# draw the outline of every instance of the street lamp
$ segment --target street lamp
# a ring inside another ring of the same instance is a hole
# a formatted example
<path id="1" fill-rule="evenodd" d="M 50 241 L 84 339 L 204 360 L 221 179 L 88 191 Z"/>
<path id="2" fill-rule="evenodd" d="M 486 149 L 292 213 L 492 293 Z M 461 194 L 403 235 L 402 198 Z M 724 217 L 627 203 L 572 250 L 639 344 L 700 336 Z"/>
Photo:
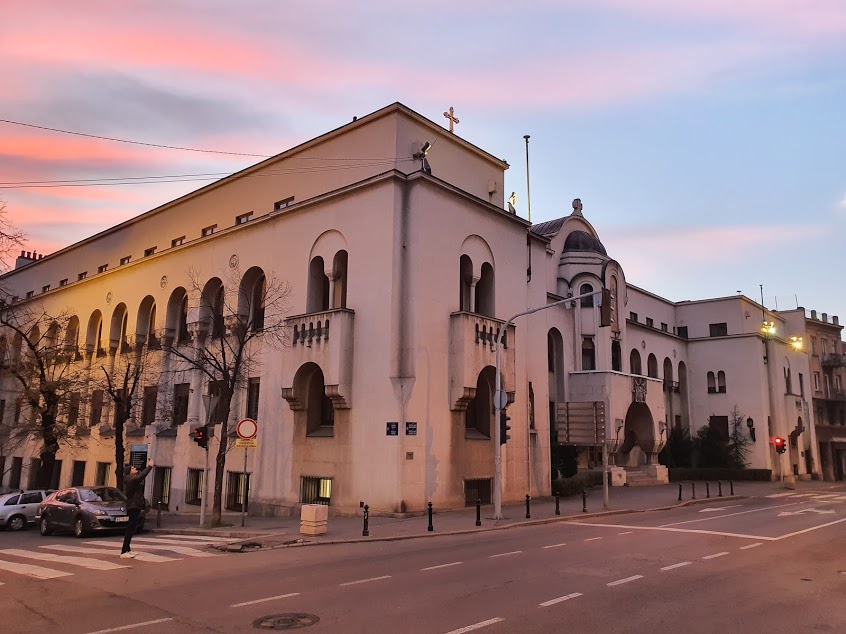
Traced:
<path id="1" fill-rule="evenodd" d="M 803 337 L 791 336 L 790 339 L 790 344 L 795 351 L 801 351 L 803 348 Z"/>
<path id="2" fill-rule="evenodd" d="M 749 432 L 752 442 L 756 441 L 754 424 L 754 420 L 750 417 L 748 417 L 746 421 L 747 427 L 749 428 Z"/>

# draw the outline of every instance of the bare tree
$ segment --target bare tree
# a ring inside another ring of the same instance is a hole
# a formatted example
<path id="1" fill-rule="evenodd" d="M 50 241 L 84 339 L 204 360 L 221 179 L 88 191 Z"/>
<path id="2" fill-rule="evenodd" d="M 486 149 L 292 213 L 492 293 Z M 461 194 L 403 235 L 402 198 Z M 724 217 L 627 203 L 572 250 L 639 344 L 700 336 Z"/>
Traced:
<path id="1" fill-rule="evenodd" d="M 191 325 L 195 339 L 194 347 L 173 346 L 166 340 L 165 347 L 172 361 L 170 372 L 198 371 L 208 382 L 210 394 L 218 397 L 213 415 L 213 424 L 221 423 L 217 435 L 219 442 L 216 458 L 211 524 L 218 527 L 221 522 L 223 482 L 226 454 L 230 447 L 228 421 L 235 394 L 246 386 L 248 378 L 256 372 L 263 362 L 263 355 L 285 345 L 285 320 L 290 308 L 290 285 L 271 274 L 265 274 L 258 269 L 251 269 L 242 277 L 236 267 L 224 281 L 216 278 L 203 285 L 196 270 L 188 271 L 191 295 L 201 297 L 195 319 Z M 237 292 L 226 292 L 226 288 L 237 288 Z"/>
<path id="2" fill-rule="evenodd" d="M 26 234 L 16 227 L 8 220 L 5 202 L 0 201 L 0 264 L 4 270 L 9 268 L 9 259 L 16 250 L 24 246 Z"/>
<path id="3" fill-rule="evenodd" d="M 57 453 L 62 445 L 74 445 L 77 437 L 72 433 L 78 418 L 86 380 L 84 369 L 77 361 L 76 338 L 71 342 L 68 337 L 71 315 L 66 312 L 55 316 L 48 314 L 37 302 L 12 303 L 6 294 L 0 294 L 0 324 L 2 356 L 2 380 L 10 379 L 10 391 L 19 394 L 23 406 L 20 418 L 10 430 L 10 438 L 19 443 L 35 438 L 40 444 L 40 464 L 36 482 L 39 488 L 49 488 L 52 477 Z"/>

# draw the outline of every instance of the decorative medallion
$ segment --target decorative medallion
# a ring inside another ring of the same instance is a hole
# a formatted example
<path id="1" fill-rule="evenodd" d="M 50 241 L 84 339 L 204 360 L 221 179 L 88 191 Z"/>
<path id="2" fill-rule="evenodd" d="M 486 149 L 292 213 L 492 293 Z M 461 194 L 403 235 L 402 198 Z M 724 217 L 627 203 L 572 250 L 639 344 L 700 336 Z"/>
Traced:
<path id="1" fill-rule="evenodd" d="M 646 348 L 646 344 L 645 340 L 642 340 L 641 345 L 642 349 L 644 349 Z"/>
<path id="2" fill-rule="evenodd" d="M 111 303 L 112 297 L 112 293 L 110 290 L 106 295 L 106 303 L 109 304 Z"/>
<path id="3" fill-rule="evenodd" d="M 677 352 L 675 348 L 673 350 L 673 358 L 676 358 L 677 354 Z"/>
<path id="4" fill-rule="evenodd" d="M 167 287 L 168 281 L 167 275 L 163 275 L 160 280 L 160 287 L 163 289 Z"/>
<path id="5" fill-rule="evenodd" d="M 230 257 L 229 262 L 229 267 L 233 269 L 235 269 L 238 265 L 239 261 L 238 254 L 234 254 Z"/>

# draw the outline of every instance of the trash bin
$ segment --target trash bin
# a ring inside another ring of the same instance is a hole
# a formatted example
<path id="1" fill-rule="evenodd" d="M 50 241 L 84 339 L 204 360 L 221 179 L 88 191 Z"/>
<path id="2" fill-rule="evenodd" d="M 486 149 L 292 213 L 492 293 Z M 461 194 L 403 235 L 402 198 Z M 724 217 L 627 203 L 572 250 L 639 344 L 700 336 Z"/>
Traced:
<path id="1" fill-rule="evenodd" d="M 300 534 L 313 536 L 325 534 L 327 532 L 328 516 L 328 506 L 317 504 L 304 504 L 301 509 L 301 523 Z"/>

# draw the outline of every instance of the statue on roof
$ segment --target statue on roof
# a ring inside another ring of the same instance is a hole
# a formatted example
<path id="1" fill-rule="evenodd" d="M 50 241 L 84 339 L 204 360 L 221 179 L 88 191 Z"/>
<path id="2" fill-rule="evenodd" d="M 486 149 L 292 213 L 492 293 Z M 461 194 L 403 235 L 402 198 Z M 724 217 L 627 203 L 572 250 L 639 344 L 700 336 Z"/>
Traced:
<path id="1" fill-rule="evenodd" d="M 580 198 L 575 198 L 572 202 L 572 206 L 573 210 L 572 215 L 581 217 L 583 216 L 582 209 L 582 204 Z"/>

